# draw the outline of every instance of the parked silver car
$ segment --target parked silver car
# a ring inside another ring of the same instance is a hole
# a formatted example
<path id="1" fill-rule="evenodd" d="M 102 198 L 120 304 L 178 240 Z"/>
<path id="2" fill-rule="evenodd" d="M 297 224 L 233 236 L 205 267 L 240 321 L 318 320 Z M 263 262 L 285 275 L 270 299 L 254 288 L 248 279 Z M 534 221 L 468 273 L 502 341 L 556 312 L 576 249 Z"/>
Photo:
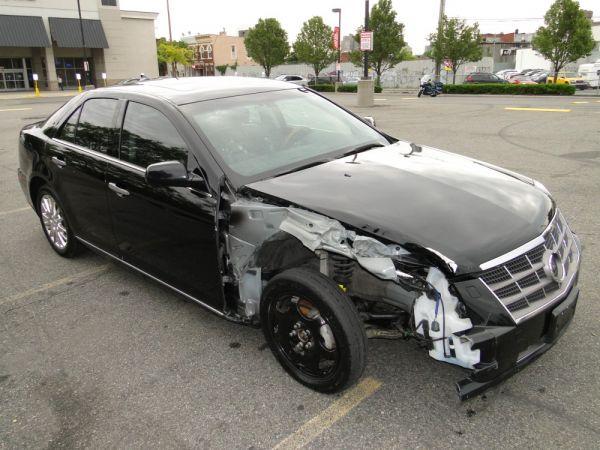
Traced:
<path id="1" fill-rule="evenodd" d="M 290 82 L 291 83 L 302 86 L 306 86 L 308 82 L 309 81 L 301 76 L 295 75 L 281 75 L 277 77 L 276 76 L 275 80 L 282 81 Z"/>

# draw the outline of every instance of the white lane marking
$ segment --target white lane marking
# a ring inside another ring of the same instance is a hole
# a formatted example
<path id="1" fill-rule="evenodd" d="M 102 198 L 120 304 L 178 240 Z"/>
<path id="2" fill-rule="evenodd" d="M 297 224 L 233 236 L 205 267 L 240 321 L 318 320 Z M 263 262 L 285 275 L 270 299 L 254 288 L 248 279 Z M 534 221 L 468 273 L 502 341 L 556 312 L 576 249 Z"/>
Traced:
<path id="1" fill-rule="evenodd" d="M 107 270 L 111 266 L 107 264 L 80 272 L 45 284 L 36 288 L 32 288 L 1 299 L 0 300 L 0 305 L 1 305 L 23 299 L 31 296 L 68 283 L 88 276 L 101 273 Z"/>
<path id="2" fill-rule="evenodd" d="M 349 413 L 354 408 L 378 390 L 382 384 L 380 381 L 369 377 L 364 379 L 355 386 L 349 390 L 322 412 L 305 423 L 300 428 L 277 444 L 272 450 L 291 449 L 297 449 L 305 446 Z"/>
<path id="3" fill-rule="evenodd" d="M 0 109 L 0 112 L 19 111 L 21 111 L 30 110 L 34 108 L 9 108 L 7 109 Z"/>
<path id="4" fill-rule="evenodd" d="M 3 216 L 7 215 L 24 211 L 28 210 L 32 210 L 32 208 L 30 207 L 22 207 L 24 208 L 20 208 L 11 210 L 4 211 L 0 211 L 0 217 Z"/>

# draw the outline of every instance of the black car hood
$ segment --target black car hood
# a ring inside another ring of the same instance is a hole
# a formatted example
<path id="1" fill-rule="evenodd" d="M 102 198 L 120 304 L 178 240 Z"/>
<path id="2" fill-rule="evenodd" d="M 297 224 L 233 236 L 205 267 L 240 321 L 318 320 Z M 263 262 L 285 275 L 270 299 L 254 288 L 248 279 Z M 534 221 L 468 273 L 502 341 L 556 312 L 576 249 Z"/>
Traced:
<path id="1" fill-rule="evenodd" d="M 401 142 L 388 146 L 374 149 L 266 180 L 251 183 L 247 187 L 257 192 L 278 198 L 338 220 L 357 229 L 408 248 L 416 247 L 428 249 L 448 262 L 457 275 L 478 271 L 480 264 L 506 253 L 539 236 L 548 224 L 553 212 L 553 202 L 547 194 L 533 185 L 531 180 L 472 159 L 426 147 L 410 155 L 411 144 Z"/>

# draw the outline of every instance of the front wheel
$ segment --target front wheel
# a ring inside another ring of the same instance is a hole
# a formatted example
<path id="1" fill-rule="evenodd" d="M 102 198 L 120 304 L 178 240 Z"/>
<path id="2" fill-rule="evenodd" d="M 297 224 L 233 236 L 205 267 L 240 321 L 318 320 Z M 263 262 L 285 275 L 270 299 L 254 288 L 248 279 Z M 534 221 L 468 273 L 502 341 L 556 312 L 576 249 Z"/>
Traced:
<path id="1" fill-rule="evenodd" d="M 55 194 L 51 192 L 48 188 L 42 188 L 37 197 L 37 210 L 44 233 L 48 241 L 55 252 L 64 257 L 72 257 L 79 253 L 81 247 L 74 235 L 67 221 L 62 207 Z"/>
<path id="2" fill-rule="evenodd" d="M 262 330 L 271 349 L 283 368 L 294 378 L 301 383 L 317 391 L 331 393 L 343 390 L 355 383 L 363 373 L 366 362 L 366 337 L 363 325 L 351 300 L 334 282 L 317 271 L 306 268 L 294 268 L 283 272 L 272 279 L 266 286 L 262 296 L 260 310 Z"/>
<path id="3" fill-rule="evenodd" d="M 418 97 L 422 97 L 421 96 L 423 92 L 423 91 L 421 88 L 418 93 Z"/>

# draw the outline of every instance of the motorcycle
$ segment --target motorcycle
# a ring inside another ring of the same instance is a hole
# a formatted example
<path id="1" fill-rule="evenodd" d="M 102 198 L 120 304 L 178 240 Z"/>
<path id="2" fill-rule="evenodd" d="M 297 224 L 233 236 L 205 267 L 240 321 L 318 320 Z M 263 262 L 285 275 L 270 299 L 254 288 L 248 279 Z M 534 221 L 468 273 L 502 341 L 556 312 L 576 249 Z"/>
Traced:
<path id="1" fill-rule="evenodd" d="M 439 82 L 432 83 L 430 80 L 426 82 L 421 84 L 420 89 L 418 93 L 418 97 L 421 97 L 421 95 L 428 95 L 432 97 L 436 97 L 437 95 L 442 93 L 443 89 L 443 83 Z"/>

